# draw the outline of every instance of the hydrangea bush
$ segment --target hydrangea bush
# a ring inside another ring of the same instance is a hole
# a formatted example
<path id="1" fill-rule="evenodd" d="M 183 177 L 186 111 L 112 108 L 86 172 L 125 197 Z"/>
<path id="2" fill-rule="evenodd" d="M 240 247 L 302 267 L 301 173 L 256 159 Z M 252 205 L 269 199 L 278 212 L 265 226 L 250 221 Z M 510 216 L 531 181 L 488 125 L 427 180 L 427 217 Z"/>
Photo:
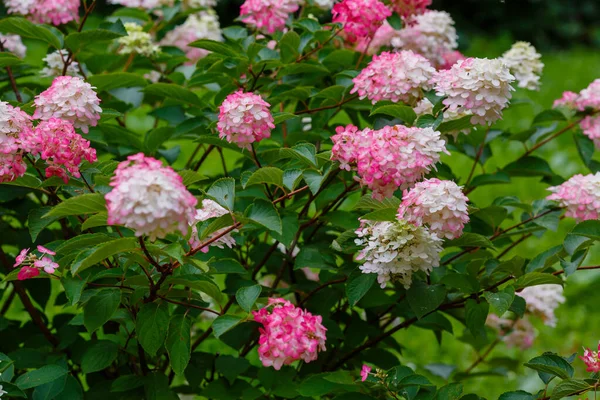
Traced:
<path id="1" fill-rule="evenodd" d="M 487 373 L 490 352 L 503 346 L 527 349 L 536 341 L 535 320 L 552 329 L 559 318 L 566 277 L 600 267 L 585 262 L 600 234 L 600 164 L 591 158 L 600 141 L 600 79 L 579 93 L 567 92 L 549 109 L 538 114 L 527 130 L 497 129 L 515 90 L 539 90 L 544 63 L 531 43 L 518 42 L 494 59 L 467 57 L 458 51 L 456 30 L 450 13 L 432 9 L 430 0 L 245 0 L 236 25 L 221 28 L 211 0 L 110 0 L 110 15 L 95 15 L 96 0 L 3 0 L 9 15 L 0 20 L 0 65 L 5 85 L 0 86 L 0 201 L 1 219 L 0 396 L 40 399 L 284 399 L 483 399 L 487 393 L 469 394 L 462 382 L 466 377 Z M 506 392 L 502 400 L 558 399 L 596 391 L 600 366 L 594 342 L 578 354 L 557 354 L 553 348 L 514 370 L 533 369 L 539 373 L 538 389 Z M 442 335 L 457 335 L 478 354 L 466 370 L 406 358 L 395 334 L 408 328 L 417 335 L 430 330 L 443 349 Z M 561 135 L 572 135 L 588 175 L 562 176 L 536 151 Z M 521 257 L 512 250 L 523 242 L 554 234 L 563 219 L 577 223 L 559 245 Z M 548 197 L 522 202 L 512 179 L 527 176 L 546 184 Z M 492 163 L 492 143 L 521 142 L 523 149 L 515 159 Z M 495 191 L 500 184 L 515 190 L 482 205 L 468 198 L 473 191 Z M 34 40 L 47 47 L 42 66 L 27 64 L 23 59 Z M 450 159 L 468 160 L 467 175 L 452 170 Z M 574 362 L 593 375 L 576 375 Z"/>

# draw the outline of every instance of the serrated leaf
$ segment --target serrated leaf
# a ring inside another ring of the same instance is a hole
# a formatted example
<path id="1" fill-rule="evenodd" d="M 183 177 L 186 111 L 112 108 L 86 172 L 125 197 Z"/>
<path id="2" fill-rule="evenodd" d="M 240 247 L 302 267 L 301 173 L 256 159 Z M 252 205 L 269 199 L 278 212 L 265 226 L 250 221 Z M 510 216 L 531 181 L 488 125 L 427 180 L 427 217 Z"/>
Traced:
<path id="1" fill-rule="evenodd" d="M 542 373 L 539 377 L 547 384 L 552 378 L 554 376 L 560 377 L 562 379 L 568 379 L 573 376 L 574 370 L 572 366 L 563 358 L 554 354 L 544 354 L 544 355 L 536 357 L 524 364 L 527 367 Z"/>
<path id="2" fill-rule="evenodd" d="M 42 217 L 44 218 L 48 218 L 52 217 L 57 218 L 74 215 L 91 214 L 106 210 L 106 205 L 104 197 L 101 193 L 93 193 L 91 194 L 84 194 L 67 199 L 55 206 Z"/>
<path id="3" fill-rule="evenodd" d="M 188 44 L 188 46 L 208 50 L 215 53 L 222 54 L 228 56 L 235 57 L 239 57 L 243 55 L 235 49 L 228 45 L 224 43 L 206 39 L 201 39 Z"/>
<path id="4" fill-rule="evenodd" d="M 564 380 L 555 386 L 555 387 L 549 400 L 557 400 L 577 394 L 581 394 L 587 391 L 595 389 L 590 384 L 582 380 Z"/>
<path id="5" fill-rule="evenodd" d="M 262 289 L 261 285 L 244 286 L 237 290 L 236 295 L 236 299 L 241 308 L 245 310 L 246 312 L 250 312 L 254 304 L 260 295 Z"/>
<path id="6" fill-rule="evenodd" d="M 266 228 L 279 234 L 282 234 L 282 222 L 277 210 L 271 202 L 261 199 L 256 199 L 246 210 L 244 216 L 250 220 Z"/>
<path id="7" fill-rule="evenodd" d="M 104 41 L 110 41 L 123 36 L 124 34 L 105 29 L 91 29 L 80 32 L 73 32 L 67 35 L 64 40 L 65 46 L 75 53 L 88 45 Z"/>
<path id="8" fill-rule="evenodd" d="M 207 192 L 207 194 L 213 198 L 218 204 L 231 211 L 234 207 L 235 191 L 235 180 L 232 178 L 221 178 L 213 183 Z"/>
<path id="9" fill-rule="evenodd" d="M 28 226 L 32 242 L 35 242 L 39 233 L 49 225 L 60 218 L 56 217 L 42 218 L 53 208 L 49 206 L 45 206 L 47 207 L 33 208 L 31 209 L 28 216 Z"/>
<path id="10" fill-rule="evenodd" d="M 167 83 L 155 83 L 147 86 L 143 89 L 143 92 L 150 95 L 167 98 L 178 101 L 202 107 L 203 103 L 195 93 L 179 85 Z"/>
<path id="11" fill-rule="evenodd" d="M 416 314 L 419 319 L 423 318 L 424 316 L 438 308 L 444 301 L 446 296 L 446 290 L 443 285 L 428 285 L 421 281 L 415 281 L 411 286 L 407 292 L 407 300 L 412 311 Z"/>
<path id="12" fill-rule="evenodd" d="M 36 370 L 28 372 L 18 377 L 15 382 L 19 389 L 24 390 L 36 387 L 53 381 L 69 373 L 68 370 L 60 365 L 53 364 L 51 365 L 46 365 Z"/>
<path id="13" fill-rule="evenodd" d="M 284 171 L 282 179 L 284 186 L 291 191 L 293 191 L 299 181 L 302 174 L 302 170 L 298 169 L 290 169 Z"/>
<path id="14" fill-rule="evenodd" d="M 182 376 L 190 360 L 191 354 L 191 320 L 182 314 L 174 314 L 169 323 L 168 333 L 165 346 L 169 355 L 170 364 L 174 372 L 178 375 Z"/>
<path id="15" fill-rule="evenodd" d="M 502 291 L 496 293 L 488 292 L 484 292 L 484 296 L 492 308 L 492 310 L 496 315 L 501 316 L 508 310 L 513 302 L 515 296 L 514 289 L 511 285 L 509 287 Z"/>
<path id="16" fill-rule="evenodd" d="M 346 295 L 351 306 L 354 307 L 363 297 L 370 289 L 373 285 L 376 280 L 377 276 L 376 274 L 366 274 L 362 273 L 347 282 L 346 287 Z"/>
<path id="17" fill-rule="evenodd" d="M 398 209 L 401 202 L 398 198 L 394 197 L 386 198 L 380 201 L 375 199 L 373 199 L 371 195 L 365 195 L 358 201 L 354 207 L 354 209 L 372 209 L 376 210 L 389 209 Z"/>
<path id="18" fill-rule="evenodd" d="M 168 306 L 166 302 L 157 303 L 156 302 L 143 304 L 138 313 L 136 319 L 136 330 L 138 341 L 145 351 L 150 355 L 154 356 L 163 344 L 166 337 L 170 319 Z"/>
<path id="19" fill-rule="evenodd" d="M 401 120 L 411 126 L 417 117 L 417 115 L 411 107 L 395 104 L 390 104 L 392 105 L 375 106 L 371 112 L 369 116 L 377 115 L 381 114 L 391 116 L 397 118 Z"/>
<path id="20" fill-rule="evenodd" d="M 81 360 L 81 366 L 83 373 L 90 373 L 104 370 L 110 366 L 117 358 L 119 348 L 118 344 L 108 340 L 101 340 L 92 344 L 84 353 Z"/>
<path id="21" fill-rule="evenodd" d="M 272 184 L 283 188 L 283 172 L 281 169 L 274 167 L 263 167 L 254 172 L 248 179 L 244 187 L 250 186 L 256 184 Z"/>
<path id="22" fill-rule="evenodd" d="M 316 152 L 316 148 L 313 144 L 307 143 L 302 143 L 290 148 L 283 148 L 279 150 L 280 157 L 289 157 L 294 158 L 303 162 L 312 167 L 317 167 Z"/>
<path id="23" fill-rule="evenodd" d="M 216 318 L 213 322 L 212 327 L 216 338 L 218 338 L 241 322 L 242 318 L 237 316 L 229 315 L 223 315 Z"/>
<path id="24" fill-rule="evenodd" d="M 103 289 L 99 291 L 88 301 L 84 307 L 83 320 L 84 325 L 89 332 L 93 332 L 99 328 L 110 319 L 119 306 L 121 297 L 120 289 L 113 288 L 108 289 Z"/>
<path id="25" fill-rule="evenodd" d="M 71 271 L 74 275 L 98 263 L 107 258 L 117 254 L 135 251 L 139 251 L 139 246 L 138 241 L 134 238 L 120 238 L 99 245 L 85 253 L 85 256 L 77 258 L 71 266 Z"/>
<path id="26" fill-rule="evenodd" d="M 24 38 L 29 38 L 43 41 L 57 49 L 63 48 L 61 42 L 62 36 L 59 31 L 56 33 L 61 35 L 60 39 L 54 33 L 42 26 L 38 26 L 23 18 L 13 17 L 5 18 L 0 21 L 0 32 L 16 34 Z"/>

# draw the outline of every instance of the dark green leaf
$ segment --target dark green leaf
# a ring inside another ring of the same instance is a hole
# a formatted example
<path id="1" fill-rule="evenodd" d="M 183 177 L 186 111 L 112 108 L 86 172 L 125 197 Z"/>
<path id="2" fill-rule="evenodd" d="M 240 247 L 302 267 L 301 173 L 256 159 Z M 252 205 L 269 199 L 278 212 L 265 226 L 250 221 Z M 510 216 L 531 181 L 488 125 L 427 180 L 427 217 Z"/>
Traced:
<path id="1" fill-rule="evenodd" d="M 52 217 L 57 218 L 74 215 L 92 214 L 106 210 L 106 205 L 104 197 L 101 193 L 94 193 L 90 194 L 82 194 L 65 200 L 52 208 L 49 212 L 44 215 L 44 218 L 48 218 Z"/>
<path id="2" fill-rule="evenodd" d="M 93 344 L 87 349 L 83 355 L 81 363 L 82 371 L 86 374 L 103 370 L 109 367 L 117 358 L 119 348 L 118 344 L 108 340 L 100 340 Z"/>
<path id="3" fill-rule="evenodd" d="M 237 316 L 229 315 L 222 315 L 214 320 L 212 326 L 215 336 L 218 338 L 223 334 L 230 330 L 234 327 L 241 322 L 242 318 Z"/>
<path id="4" fill-rule="evenodd" d="M 236 295 L 236 299 L 241 308 L 245 310 L 246 312 L 250 312 L 254 304 L 260 295 L 262 289 L 261 285 L 244 286 L 237 290 Z"/>
<path id="5" fill-rule="evenodd" d="M 417 115 L 411 107 L 395 104 L 390 104 L 392 105 L 375 106 L 371 112 L 370 116 L 381 114 L 391 116 L 399 119 L 411 126 L 417 117 Z"/>
<path id="6" fill-rule="evenodd" d="M 165 340 L 170 319 L 168 306 L 166 302 L 156 303 L 147 303 L 143 305 L 137 315 L 136 322 L 136 330 L 138 341 L 147 353 L 154 356 L 163 344 Z"/>
<path id="7" fill-rule="evenodd" d="M 86 328 L 89 332 L 93 332 L 99 328 L 110 319 L 118 308 L 120 303 L 121 295 L 120 290 L 115 288 L 108 289 L 103 289 L 97 292 L 86 304 L 84 308 L 83 321 Z"/>
<path id="8" fill-rule="evenodd" d="M 175 314 L 171 319 L 168 330 L 168 334 L 166 340 L 166 349 L 168 353 L 171 366 L 174 372 L 178 375 L 182 376 L 190 360 L 191 352 L 191 320 L 182 314 Z"/>
<path id="9" fill-rule="evenodd" d="M 207 192 L 207 194 L 213 198 L 216 202 L 225 208 L 229 210 L 233 210 L 234 206 L 235 192 L 235 180 L 232 178 L 223 178 L 214 182 Z"/>
<path id="10" fill-rule="evenodd" d="M 100 244 L 92 249 L 81 251 L 81 257 L 77 256 L 71 267 L 71 273 L 76 274 L 114 255 L 127 252 L 139 251 L 139 246 L 138 241 L 134 238 L 121 238 Z"/>
<path id="11" fill-rule="evenodd" d="M 176 84 L 164 83 L 155 83 L 145 87 L 143 91 L 147 94 L 159 97 L 169 98 L 173 100 L 200 106 L 203 104 L 199 97 L 193 92 Z"/>
<path id="12" fill-rule="evenodd" d="M 360 300 L 370 289 L 373 285 L 376 280 L 376 274 L 368 274 L 360 273 L 346 283 L 346 293 L 349 303 L 353 308 Z"/>
<path id="13" fill-rule="evenodd" d="M 59 365 L 53 364 L 51 365 L 46 365 L 36 370 L 28 372 L 20 376 L 16 379 L 15 384 L 22 390 L 33 388 L 53 381 L 68 374 L 68 370 Z"/>
<path id="14" fill-rule="evenodd" d="M 58 33 L 61 37 L 57 37 L 54 33 L 42 26 L 38 26 L 23 18 L 13 17 L 5 18 L 0 21 L 0 32 L 16 34 L 24 38 L 29 38 L 44 41 L 56 49 L 62 48 L 62 34 Z"/>
<path id="15" fill-rule="evenodd" d="M 277 210 L 271 202 L 261 199 L 256 199 L 246 210 L 244 216 L 251 221 L 279 234 L 282 234 L 282 222 Z"/>
<path id="16" fill-rule="evenodd" d="M 582 394 L 595 388 L 583 380 L 564 380 L 555 386 L 555 387 L 549 400 L 558 400 L 563 398 L 572 396 L 576 394 Z"/>
<path id="17" fill-rule="evenodd" d="M 412 311 L 416 314 L 419 319 L 423 318 L 427 314 L 435 310 L 444 302 L 446 295 L 446 290 L 443 285 L 431 285 L 429 286 L 425 283 L 421 281 L 415 281 L 407 292 L 407 300 Z"/>

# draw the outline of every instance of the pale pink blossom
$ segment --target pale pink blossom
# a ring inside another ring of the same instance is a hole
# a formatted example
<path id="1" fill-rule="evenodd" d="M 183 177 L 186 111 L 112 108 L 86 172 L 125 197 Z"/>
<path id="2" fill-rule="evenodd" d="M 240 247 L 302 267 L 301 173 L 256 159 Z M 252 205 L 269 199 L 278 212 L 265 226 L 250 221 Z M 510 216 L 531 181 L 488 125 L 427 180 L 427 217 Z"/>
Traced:
<path id="1" fill-rule="evenodd" d="M 198 234 L 197 223 L 229 214 L 228 210 L 224 208 L 214 201 L 210 199 L 204 199 L 202 202 L 202 208 L 196 210 L 195 219 L 191 221 L 192 229 L 192 233 L 188 243 L 192 249 L 199 247 L 202 243 L 222 234 L 227 228 L 220 229 L 208 235 L 205 239 L 201 241 Z M 225 246 L 232 248 L 236 244 L 235 240 L 231 235 L 231 233 L 227 233 L 211 243 L 209 246 L 205 246 L 200 249 L 201 252 L 206 253 L 208 252 L 211 245 L 222 249 Z M 236 230 L 232 232 L 238 232 Z"/>
<path id="2" fill-rule="evenodd" d="M 555 327 L 557 320 L 555 314 L 556 308 L 566 300 L 563 294 L 563 289 L 562 285 L 556 284 L 546 284 L 542 285 L 539 285 L 527 287 L 517 294 L 524 299 L 526 303 L 526 308 L 528 312 L 540 318 L 546 325 Z"/>
<path id="3" fill-rule="evenodd" d="M 521 41 L 513 44 L 511 48 L 502 55 L 501 59 L 509 69 L 516 79 L 519 87 L 531 90 L 539 90 L 540 86 L 540 80 L 544 65 L 541 61 L 541 56 L 537 51 L 530 43 Z"/>
<path id="4" fill-rule="evenodd" d="M 586 88 L 581 91 L 578 96 L 575 102 L 575 106 L 578 110 L 583 111 L 588 108 L 595 110 L 600 110 L 600 79 L 596 79 Z"/>
<path id="5" fill-rule="evenodd" d="M 78 12 L 80 5 L 80 0 L 4 0 L 6 6 L 9 14 L 20 14 L 26 16 L 34 22 L 52 24 L 58 26 L 74 20 L 78 22 L 79 18 Z"/>
<path id="6" fill-rule="evenodd" d="M 28 255 L 30 249 L 28 248 L 24 249 L 22 249 L 18 256 L 15 258 L 15 262 L 14 267 L 16 267 L 22 264 L 26 259 Z"/>
<path id="7" fill-rule="evenodd" d="M 55 78 L 50 88 L 38 95 L 34 101 L 36 108 L 33 118 L 47 120 L 51 118 L 59 118 L 73 122 L 74 128 L 80 128 L 84 133 L 88 133 L 90 126 L 96 126 L 102 110 L 99 106 L 100 101 L 93 87 L 78 77 L 64 76 L 60 76 Z"/>
<path id="8" fill-rule="evenodd" d="M 366 381 L 368 377 L 372 370 L 372 368 L 365 364 L 364 364 L 361 369 L 360 376 L 361 374 L 361 380 L 362 382 Z"/>
<path id="9" fill-rule="evenodd" d="M 66 184 L 69 180 L 67 172 L 77 178 L 81 177 L 79 168 L 84 159 L 93 164 L 97 159 L 95 149 L 90 146 L 90 142 L 76 132 L 71 122 L 65 120 L 54 118 L 50 118 L 49 120 L 40 122 L 33 132 L 24 141 L 23 147 L 32 154 L 37 155 L 49 165 L 46 169 L 46 177 L 57 176 L 63 179 Z"/>
<path id="10" fill-rule="evenodd" d="M 31 10 L 35 7 L 39 0 L 4 0 L 4 5 L 6 6 L 8 14 L 15 14 L 26 15 L 30 14 Z"/>
<path id="11" fill-rule="evenodd" d="M 55 262 L 51 257 L 56 254 L 52 251 L 42 246 L 37 246 L 37 249 L 42 255 L 41 259 L 38 255 L 29 252 L 29 249 L 23 249 L 16 258 L 15 261 L 14 267 L 22 266 L 18 274 L 18 280 L 24 280 L 39 276 L 41 268 L 48 274 L 53 274 L 58 267 L 59 269 L 59 264 Z"/>
<path id="12" fill-rule="evenodd" d="M 382 100 L 388 100 L 395 102 L 414 103 L 423 96 L 423 92 L 432 88 L 429 82 L 436 72 L 427 59 L 409 50 L 398 52 L 384 52 L 379 55 L 375 55 L 367 67 L 362 70 L 358 76 L 353 79 L 354 87 L 350 93 L 359 93 L 360 99 L 369 98 L 373 104 Z"/>
<path id="13" fill-rule="evenodd" d="M 462 235 L 464 224 L 468 223 L 469 219 L 467 203 L 468 199 L 463 193 L 460 187 L 451 181 L 443 181 L 436 178 L 431 178 L 418 183 L 410 191 L 404 190 L 403 199 L 398 211 L 398 218 L 403 219 L 417 226 L 426 225 L 433 234 L 450 239 L 455 239 Z"/>
<path id="14" fill-rule="evenodd" d="M 31 117 L 17 107 L 14 107 L 7 103 L 0 101 L 0 153 L 7 154 L 14 153 L 21 148 L 21 143 L 24 137 L 30 134 L 33 127 L 31 121 Z"/>
<path id="15" fill-rule="evenodd" d="M 549 195 L 547 199 L 557 201 L 561 206 L 566 208 L 566 216 L 574 218 L 579 221 L 592 220 L 600 219 L 600 172 L 595 174 L 583 175 L 579 174 L 572 177 L 561 185 L 548 188 L 553 194 Z"/>
<path id="16" fill-rule="evenodd" d="M 43 269 L 46 273 L 51 274 L 53 274 L 55 270 L 59 267 L 59 265 L 50 259 L 46 257 L 34 261 L 34 266 L 40 269 Z"/>
<path id="17" fill-rule="evenodd" d="M 17 153 L 0 153 L 0 183 L 5 182 L 10 182 L 24 175 L 27 168 L 23 160 L 21 155 Z"/>
<path id="18" fill-rule="evenodd" d="M 38 251 L 43 254 L 47 254 L 53 256 L 57 254 L 55 252 L 44 247 L 45 246 L 38 245 L 37 248 Z"/>
<path id="19" fill-rule="evenodd" d="M 169 167 L 164 167 L 160 161 L 150 157 L 146 157 L 142 152 L 128 157 L 126 161 L 121 162 L 117 168 L 110 184 L 114 189 L 105 196 L 108 210 L 108 224 L 113 225 L 122 225 L 134 230 L 136 236 L 148 235 L 150 239 L 163 238 L 169 233 L 179 230 L 183 234 L 187 234 L 190 223 L 194 217 L 197 200 L 186 188 L 183 184 L 182 177 Z"/>
<path id="20" fill-rule="evenodd" d="M 490 313 L 485 323 L 496 331 L 504 343 L 509 347 L 516 347 L 525 350 L 532 346 L 536 336 L 535 329 L 527 317 L 521 318 L 515 321 L 505 318 L 498 317 L 496 314 Z"/>
<path id="21" fill-rule="evenodd" d="M 27 49 L 24 45 L 19 35 L 11 34 L 0 34 L 0 42 L 2 43 L 5 50 L 12 53 L 20 58 L 24 58 L 26 55 Z"/>
<path id="22" fill-rule="evenodd" d="M 362 38 L 372 38 L 375 33 L 383 23 L 392 13 L 386 5 L 378 0 L 344 0 L 334 5 L 332 11 L 333 17 L 332 22 L 342 24 L 343 30 L 343 34 L 348 41 L 353 43 Z"/>
<path id="23" fill-rule="evenodd" d="M 565 106 L 569 108 L 575 108 L 575 104 L 579 96 L 577 93 L 570 91 L 565 91 L 560 99 L 555 100 L 553 105 L 554 107 Z"/>
<path id="24" fill-rule="evenodd" d="M 273 117 L 269 109 L 270 104 L 263 100 L 260 96 L 253 93 L 245 93 L 240 90 L 227 96 L 219 108 L 220 110 L 217 127 L 221 138 L 225 138 L 228 142 L 237 144 L 239 147 L 249 149 L 252 143 L 260 141 L 271 136 L 271 129 L 275 128 Z"/>
<path id="25" fill-rule="evenodd" d="M 325 351 L 326 333 L 327 329 L 322 324 L 322 316 L 313 316 L 310 312 L 300 308 L 281 298 L 270 298 L 267 306 L 252 313 L 256 321 L 264 326 L 259 328 L 260 334 L 258 352 L 260 360 L 265 367 L 273 366 L 277 371 L 284 365 L 288 365 L 300 359 L 307 363 L 316 360 L 320 351 Z"/>
<path id="26" fill-rule="evenodd" d="M 264 33 L 272 34 L 278 31 L 282 31 L 285 27 L 286 22 L 290 14 L 295 13 L 299 8 L 299 0 L 245 0 L 240 9 L 241 21 L 255 28 Z"/>
<path id="27" fill-rule="evenodd" d="M 592 351 L 588 348 L 584 350 L 583 356 L 578 356 L 583 360 L 586 365 L 586 371 L 595 373 L 600 372 L 600 361 L 599 357 L 600 349 L 600 342 L 598 345 L 598 351 Z"/>
<path id="28" fill-rule="evenodd" d="M 587 116 L 580 122 L 580 126 L 584 134 L 593 141 L 596 148 L 600 148 L 600 116 Z"/>
<path id="29" fill-rule="evenodd" d="M 382 47 L 390 46 L 393 40 L 399 32 L 395 29 L 385 20 L 381 26 L 377 30 L 372 38 L 368 37 L 360 38 L 357 42 L 355 48 L 356 51 L 372 55 L 377 54 Z"/>
<path id="30" fill-rule="evenodd" d="M 438 96 L 446 96 L 443 102 L 451 112 L 472 113 L 471 124 L 489 125 L 502 118 L 502 110 L 507 107 L 511 98 L 511 93 L 514 89 L 510 85 L 515 79 L 501 60 L 497 59 L 490 60 L 486 59 L 469 58 L 464 60 L 460 60 L 449 69 L 440 71 L 435 74 L 431 81 Z"/>
<path id="31" fill-rule="evenodd" d="M 562 97 L 554 102 L 554 107 L 562 106 L 568 108 L 579 111 L 585 111 L 590 108 L 595 113 L 600 112 L 600 79 L 597 79 L 579 93 L 569 92 L 571 91 L 564 92 Z M 596 115 L 588 115 L 581 121 L 580 126 L 584 134 L 594 141 L 595 146 L 600 148 L 600 117 Z"/>
<path id="32" fill-rule="evenodd" d="M 395 190 L 410 188 L 439 161 L 440 153 L 447 152 L 444 141 L 440 137 L 440 133 L 430 128 L 407 127 L 402 125 L 386 126 L 379 130 L 373 130 L 369 128 L 359 131 L 353 124 L 345 127 L 336 127 L 336 134 L 332 138 L 333 144 L 331 159 L 340 162 L 340 168 L 348 170 L 355 169 L 358 175 L 355 179 L 372 190 L 374 198 L 379 199 L 392 196 Z"/>

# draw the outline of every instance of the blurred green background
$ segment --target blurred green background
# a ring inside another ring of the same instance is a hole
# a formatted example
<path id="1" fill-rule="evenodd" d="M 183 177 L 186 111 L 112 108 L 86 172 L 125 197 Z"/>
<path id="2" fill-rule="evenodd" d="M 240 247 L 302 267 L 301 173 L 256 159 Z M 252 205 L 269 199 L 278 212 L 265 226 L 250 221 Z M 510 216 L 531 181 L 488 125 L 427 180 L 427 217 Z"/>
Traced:
<path id="1" fill-rule="evenodd" d="M 541 90 L 537 92 L 518 90 L 513 97 L 519 102 L 505 113 L 504 120 L 496 128 L 517 132 L 529 127 L 534 116 L 551 105 L 566 90 L 579 91 L 600 75 L 600 0 L 434 0 L 433 8 L 449 11 L 456 20 L 460 38 L 461 51 L 470 56 L 497 58 L 516 40 L 529 40 L 541 50 L 545 67 Z M 465 392 L 475 392 L 489 399 L 496 399 L 504 391 L 521 389 L 533 392 L 543 387 L 536 373 L 523 367 L 523 363 L 545 351 L 550 351 L 565 355 L 581 351 L 582 346 L 594 347 L 600 338 L 600 319 L 596 310 L 600 301 L 600 291 L 595 291 L 600 282 L 600 271 L 581 271 L 570 277 L 565 288 L 568 301 L 557 310 L 558 324 L 554 329 L 535 322 L 538 334 L 533 347 L 526 351 L 499 346 L 490 355 L 488 363 L 481 364 L 474 372 L 492 371 L 492 375 L 475 373 L 465 381 Z M 399 359 L 415 368 L 434 363 L 458 365 L 458 370 L 464 370 L 477 358 L 473 349 L 459 341 L 463 327 L 455 322 L 455 337 L 444 332 L 441 346 L 437 343 L 433 333 L 414 327 L 396 334 L 404 349 Z M 547 196 L 546 186 L 536 178 L 519 178 L 510 186 L 486 186 L 478 189 L 470 195 L 472 202 L 479 207 L 486 207 L 497 197 L 517 194 L 525 203 Z M 554 171 L 566 178 L 576 173 L 589 173 L 579 158 L 571 133 L 567 133 L 535 153 L 548 160 Z M 571 219 L 562 220 L 557 234 L 548 234 L 540 239 L 532 238 L 515 248 L 510 254 L 526 257 L 561 243 L 566 233 L 575 224 Z M 493 158 L 485 166 L 487 173 L 516 159 L 523 151 L 521 143 L 497 140 L 492 144 Z M 239 13 L 240 0 L 222 0 L 217 7 L 223 26 L 229 26 Z M 473 161 L 459 154 L 445 159 L 456 175 L 465 180 Z M 27 59 L 30 64 L 39 64 L 47 49 L 36 42 L 27 41 L 29 51 Z M 152 127 L 153 118 L 144 114 L 151 110 L 140 110 L 137 120 L 132 114 L 127 120 L 143 131 L 145 126 Z M 205 174 L 216 175 L 221 173 L 220 161 L 216 153 L 207 159 Z M 584 265 L 600 264 L 600 250 L 597 246 L 591 252 Z M 180 143 L 182 151 L 177 164 L 188 159 L 193 147 Z M 517 360 L 518 368 L 516 373 L 502 370 L 509 364 L 508 357 Z M 419 372 L 442 384 L 442 379 L 420 367 Z M 229 166 L 233 167 L 237 159 L 236 155 L 225 150 Z M 110 13 L 115 7 L 100 3 L 98 13 Z M 60 311 L 58 307 L 48 306 L 46 311 L 51 314 Z M 583 362 L 575 361 L 579 373 L 584 373 Z M 419 365 L 410 365 L 411 361 L 417 361 Z"/>

